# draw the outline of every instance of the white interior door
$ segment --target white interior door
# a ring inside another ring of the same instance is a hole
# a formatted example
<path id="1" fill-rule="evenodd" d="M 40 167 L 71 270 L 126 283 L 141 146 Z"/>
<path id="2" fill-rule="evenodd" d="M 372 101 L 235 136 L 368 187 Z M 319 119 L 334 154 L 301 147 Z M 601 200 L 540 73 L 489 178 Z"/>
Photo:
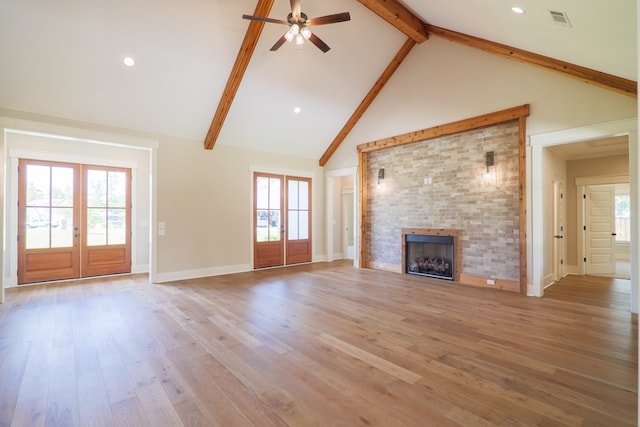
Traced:
<path id="1" fill-rule="evenodd" d="M 564 275 L 564 192 L 564 183 L 557 181 L 554 184 L 554 280 L 560 280 Z"/>
<path id="2" fill-rule="evenodd" d="M 585 235 L 586 257 L 586 274 L 615 274 L 615 185 L 591 185 L 586 187 L 585 215 L 586 225 Z"/>

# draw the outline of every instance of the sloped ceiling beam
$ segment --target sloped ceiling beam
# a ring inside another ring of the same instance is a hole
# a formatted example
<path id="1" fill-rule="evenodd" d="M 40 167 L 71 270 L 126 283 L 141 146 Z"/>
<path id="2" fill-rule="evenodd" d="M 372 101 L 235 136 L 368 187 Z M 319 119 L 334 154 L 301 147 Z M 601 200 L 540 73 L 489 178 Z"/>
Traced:
<path id="1" fill-rule="evenodd" d="M 404 6 L 395 0 L 357 0 L 362 4 L 404 33 L 409 38 L 403 45 L 365 97 L 333 141 L 324 153 L 319 161 L 320 166 L 324 166 L 329 160 L 363 115 L 409 53 L 416 43 L 421 43 L 429 39 L 425 23 Z"/>
<path id="2" fill-rule="evenodd" d="M 637 98 L 637 82 L 577 65 L 516 48 L 443 28 L 427 24 L 426 27 L 430 34 L 472 47 L 507 58 L 561 73 L 585 82 L 625 95 Z"/>
<path id="3" fill-rule="evenodd" d="M 324 166 L 340 145 L 348 135 L 359 120 L 380 92 L 409 53 L 416 43 L 413 39 L 409 38 L 403 45 L 365 97 L 360 104 L 322 156 L 319 162 L 320 166 Z"/>
<path id="4" fill-rule="evenodd" d="M 235 96 L 257 44 L 260 35 L 264 26 L 264 22 L 251 20 L 249 25 L 221 98 L 204 142 L 205 149 L 213 149 Z M 253 15 L 264 17 L 268 16 L 275 0 L 259 0 Z"/>
<path id="5" fill-rule="evenodd" d="M 428 39 L 428 32 L 426 28 L 426 24 L 403 5 L 396 0 L 357 0 L 363 5 L 395 27 L 417 43 L 422 43 Z"/>
<path id="6" fill-rule="evenodd" d="M 418 44 L 427 40 L 430 34 L 501 56 L 554 71 L 577 79 L 618 93 L 637 98 L 637 82 L 620 77 L 530 52 L 487 40 L 424 23 L 421 19 L 396 0 L 357 0 L 362 4 L 402 32 Z M 366 97 L 320 159 L 320 166 L 324 166 L 371 104 L 381 89 L 374 86 Z M 387 82 L 393 72 L 386 77 Z M 379 79 L 376 85 L 381 84 Z"/>

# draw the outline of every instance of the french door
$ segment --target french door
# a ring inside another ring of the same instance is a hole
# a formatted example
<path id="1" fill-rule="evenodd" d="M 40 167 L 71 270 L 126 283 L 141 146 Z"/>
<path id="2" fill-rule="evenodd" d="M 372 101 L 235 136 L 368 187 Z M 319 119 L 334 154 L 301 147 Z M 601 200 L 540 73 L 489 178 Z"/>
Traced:
<path id="1" fill-rule="evenodd" d="M 308 262 L 312 260 L 311 253 L 311 178 L 291 177 L 255 172 L 254 177 L 254 211 L 253 215 L 254 229 L 254 268 L 262 268 Z"/>
<path id="2" fill-rule="evenodd" d="M 18 284 L 130 272 L 131 268 L 130 215 L 130 196 L 131 174 L 129 169 L 105 167 L 21 159 L 19 163 L 18 186 L 19 190 L 18 225 Z"/>

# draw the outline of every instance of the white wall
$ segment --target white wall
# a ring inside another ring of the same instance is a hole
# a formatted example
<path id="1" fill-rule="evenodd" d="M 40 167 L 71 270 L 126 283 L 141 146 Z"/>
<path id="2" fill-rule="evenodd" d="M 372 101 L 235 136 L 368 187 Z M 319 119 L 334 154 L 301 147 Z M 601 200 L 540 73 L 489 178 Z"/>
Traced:
<path id="1" fill-rule="evenodd" d="M 32 136 L 12 136 L 8 139 L 14 150 L 48 153 L 55 158 L 88 159 L 91 163 L 110 162 L 137 162 L 136 206 L 139 212 L 136 228 L 137 235 L 135 252 L 138 263 L 138 271 L 150 270 L 152 280 L 157 282 L 249 270 L 253 268 L 252 234 L 252 171 L 286 174 L 312 178 L 312 253 L 314 262 L 326 260 L 324 197 L 324 171 L 315 159 L 306 159 L 217 145 L 213 151 L 204 150 L 202 141 L 184 140 L 29 114 L 2 110 L 0 114 L 0 145 L 4 144 L 6 135 L 14 129 L 52 135 L 64 135 L 74 140 L 51 139 Z M 7 220 L 2 266 L 5 272 L 3 288 L 16 282 L 14 276 L 6 272 L 14 271 L 16 223 Z M 10 190 L 15 186 L 15 178 L 7 174 L 0 188 Z M 3 199 L 0 212 L 11 212 L 12 201 Z M 166 223 L 164 236 L 157 236 L 157 222 Z M 122 146 L 118 147 L 95 144 L 95 141 L 112 142 Z M 4 153 L 4 165 L 11 166 L 8 148 Z"/>
<path id="2" fill-rule="evenodd" d="M 161 138 L 158 153 L 158 202 L 157 221 L 166 223 L 165 236 L 158 236 L 157 253 L 157 274 L 154 281 L 178 280 L 186 278 L 246 271 L 253 268 L 252 223 L 253 186 L 252 176 L 254 171 L 300 176 L 312 178 L 312 253 L 314 262 L 326 260 L 325 238 L 324 187 L 324 173 L 317 160 L 292 157 L 232 147 L 218 144 L 212 151 L 204 150 L 202 142 Z"/>
<path id="3" fill-rule="evenodd" d="M 435 37 L 415 47 L 347 138 L 326 165 L 327 169 L 357 166 L 356 145 L 404 133 L 448 123 L 524 104 L 531 104 L 531 113 L 527 120 L 527 135 L 533 135 L 637 116 L 637 104 L 634 98 L 616 93 L 546 70 L 493 55 Z"/>

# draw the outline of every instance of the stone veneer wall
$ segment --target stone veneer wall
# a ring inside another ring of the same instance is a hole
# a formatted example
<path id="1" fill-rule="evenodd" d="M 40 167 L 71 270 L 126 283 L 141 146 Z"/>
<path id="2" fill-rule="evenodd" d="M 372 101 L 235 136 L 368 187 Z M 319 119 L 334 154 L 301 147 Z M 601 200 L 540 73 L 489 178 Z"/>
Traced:
<path id="1" fill-rule="evenodd" d="M 519 202 L 518 121 L 453 135 L 367 153 L 368 210 L 367 221 L 364 225 L 370 247 L 364 248 L 371 267 L 400 269 L 402 264 L 401 228 L 448 228 L 460 230 L 459 241 L 461 248 L 461 273 L 519 281 Z M 486 179 L 485 152 L 495 152 L 494 180 Z M 378 171 L 384 167 L 384 178 L 378 186 Z"/>

